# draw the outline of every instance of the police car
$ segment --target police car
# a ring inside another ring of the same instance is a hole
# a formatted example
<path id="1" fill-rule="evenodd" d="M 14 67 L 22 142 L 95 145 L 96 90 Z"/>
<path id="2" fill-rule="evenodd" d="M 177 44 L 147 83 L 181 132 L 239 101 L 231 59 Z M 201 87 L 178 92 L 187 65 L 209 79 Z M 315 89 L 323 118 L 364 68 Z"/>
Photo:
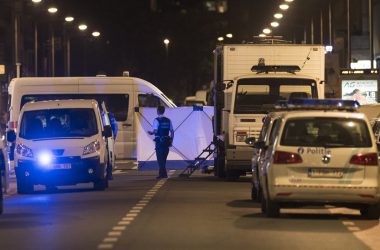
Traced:
<path id="1" fill-rule="evenodd" d="M 254 147 L 260 149 L 260 158 L 257 163 L 258 169 L 258 183 L 259 193 L 262 193 L 261 206 L 263 212 L 269 217 L 279 217 L 281 207 L 315 204 L 320 205 L 328 204 L 358 208 L 363 216 L 372 219 L 378 219 L 380 215 L 379 170 L 378 153 L 375 139 L 366 115 L 356 112 L 359 103 L 353 101 L 333 100 L 305 100 L 291 100 L 285 105 L 286 111 L 272 116 L 272 120 L 266 136 L 255 142 Z"/>
<path id="2" fill-rule="evenodd" d="M 109 155 L 108 139 L 112 137 L 111 125 L 104 124 L 97 100 L 53 100 L 49 101 L 32 102 L 25 104 L 20 113 L 20 123 L 17 130 L 15 156 L 15 169 L 17 181 L 17 189 L 20 194 L 33 192 L 34 185 L 41 184 L 50 187 L 65 185 L 73 185 L 79 183 L 93 182 L 95 190 L 103 190 L 108 187 L 107 169 L 111 161 Z"/>

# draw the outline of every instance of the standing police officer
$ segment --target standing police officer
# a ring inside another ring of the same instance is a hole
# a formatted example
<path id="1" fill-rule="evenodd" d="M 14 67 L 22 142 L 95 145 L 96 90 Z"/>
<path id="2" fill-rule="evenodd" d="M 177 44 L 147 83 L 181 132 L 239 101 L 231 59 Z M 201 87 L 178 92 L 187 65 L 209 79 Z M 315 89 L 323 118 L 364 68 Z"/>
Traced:
<path id="1" fill-rule="evenodd" d="M 154 119 L 153 126 L 153 131 L 148 131 L 148 133 L 155 136 L 155 147 L 157 159 L 159 167 L 159 174 L 157 179 L 163 178 L 167 178 L 166 163 L 167 158 L 169 151 L 169 147 L 171 147 L 174 136 L 174 132 L 172 124 L 169 118 L 163 116 L 166 107 L 160 106 L 156 108 L 158 117 Z M 170 131 L 170 136 L 168 135 Z"/>

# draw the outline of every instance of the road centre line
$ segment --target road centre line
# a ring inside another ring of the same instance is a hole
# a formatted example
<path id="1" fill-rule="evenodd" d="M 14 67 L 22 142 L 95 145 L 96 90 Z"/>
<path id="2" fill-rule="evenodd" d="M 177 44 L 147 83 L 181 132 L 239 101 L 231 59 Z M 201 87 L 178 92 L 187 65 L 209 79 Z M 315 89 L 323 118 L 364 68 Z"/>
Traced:
<path id="1" fill-rule="evenodd" d="M 107 237 L 104 238 L 102 242 L 98 245 L 97 249 L 114 249 L 114 244 L 118 241 L 122 234 L 122 232 L 126 230 L 128 225 L 130 225 L 133 220 L 137 217 L 144 208 L 154 196 L 165 183 L 168 179 L 162 179 L 157 182 L 155 186 L 147 192 L 141 200 L 137 202 L 137 204 L 131 209 L 128 212 L 119 222 L 118 220 L 117 226 L 112 227 L 112 231 L 108 232 Z M 168 174 L 169 178 L 173 173 L 174 175 L 175 170 L 171 170 Z"/>

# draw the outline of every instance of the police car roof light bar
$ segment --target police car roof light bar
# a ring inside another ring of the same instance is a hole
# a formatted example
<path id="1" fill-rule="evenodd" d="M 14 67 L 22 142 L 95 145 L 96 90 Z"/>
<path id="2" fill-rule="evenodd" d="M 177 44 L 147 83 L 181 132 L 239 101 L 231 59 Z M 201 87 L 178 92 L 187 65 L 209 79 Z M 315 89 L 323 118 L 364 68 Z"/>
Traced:
<path id="1" fill-rule="evenodd" d="M 256 72 L 258 74 L 262 73 L 275 72 L 285 72 L 295 74 L 295 72 L 297 72 L 301 70 L 299 66 L 295 65 L 253 65 L 251 69 L 252 72 Z"/>
<path id="2" fill-rule="evenodd" d="M 356 111 L 360 104 L 356 101 L 352 100 L 330 99 L 293 99 L 286 101 L 278 101 L 275 105 L 275 109 L 301 109 L 306 110 L 304 109 L 319 110 L 337 110 Z"/>

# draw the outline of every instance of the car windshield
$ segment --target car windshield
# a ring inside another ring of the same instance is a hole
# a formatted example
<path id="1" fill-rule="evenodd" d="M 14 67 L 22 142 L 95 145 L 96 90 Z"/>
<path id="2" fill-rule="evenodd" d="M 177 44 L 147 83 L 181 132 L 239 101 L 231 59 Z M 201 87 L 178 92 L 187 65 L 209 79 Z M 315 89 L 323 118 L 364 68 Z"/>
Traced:
<path id="1" fill-rule="evenodd" d="M 367 125 L 364 120 L 344 118 L 330 118 L 317 117 L 313 118 L 304 118 L 290 119 L 287 121 L 283 130 L 281 141 L 281 145 L 288 146 L 302 146 L 325 147 L 372 147 L 372 142 Z"/>
<path id="2" fill-rule="evenodd" d="M 302 79 L 270 78 L 247 78 L 245 79 L 240 79 L 237 84 L 234 112 L 236 114 L 241 114 L 253 112 L 268 111 L 268 109 L 273 108 L 275 103 L 279 100 L 285 100 L 297 98 L 318 98 L 315 80 L 307 79 Z"/>
<path id="3" fill-rule="evenodd" d="M 97 122 L 93 109 L 83 108 L 76 108 L 72 109 L 59 109 L 37 110 L 24 112 L 20 127 L 20 137 L 26 139 L 37 139 L 56 138 L 79 137 L 88 137 L 98 133 Z"/>

